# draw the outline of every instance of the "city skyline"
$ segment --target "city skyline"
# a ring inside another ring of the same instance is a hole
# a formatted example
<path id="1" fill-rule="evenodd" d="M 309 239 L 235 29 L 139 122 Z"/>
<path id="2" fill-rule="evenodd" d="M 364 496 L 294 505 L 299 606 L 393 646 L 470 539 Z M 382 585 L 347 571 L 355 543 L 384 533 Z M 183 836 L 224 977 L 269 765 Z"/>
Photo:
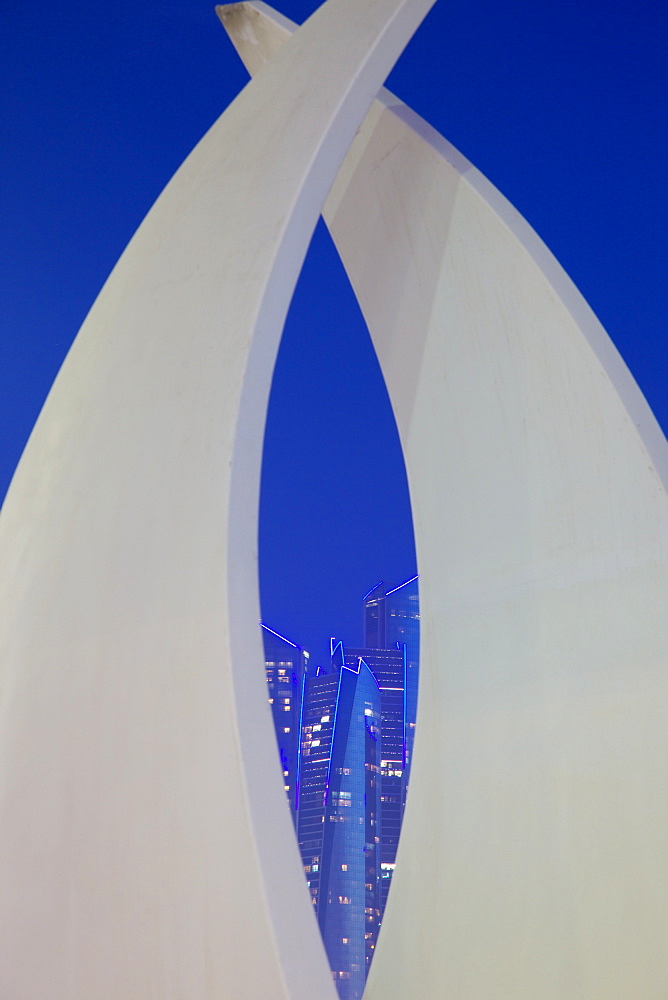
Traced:
<path id="1" fill-rule="evenodd" d="M 666 90 L 662 50 L 666 12 L 657 5 L 613 4 L 601 16 L 596 3 L 569 10 L 554 2 L 537 7 L 527 2 L 501 10 L 490 2 L 464 8 L 437 3 L 391 75 L 387 84 L 453 142 L 521 211 L 560 260 L 619 347 L 664 429 L 668 426 L 666 326 L 668 288 L 663 276 L 666 205 L 660 170 L 666 141 L 655 112 Z M 54 376 L 92 301 L 141 218 L 187 152 L 248 79 L 210 6 L 169 2 L 158 13 L 121 1 L 101 19 L 98 13 L 67 0 L 49 25 L 17 1 L 2 7 L 2 82 L 8 122 L 3 153 L 4 224 L 2 234 L 2 434 L 0 495 L 4 491 Z M 268 438 L 276 452 L 266 456 L 261 546 L 264 617 L 292 634 L 297 624 L 296 607 L 305 608 L 314 633 L 301 638 L 317 657 L 325 604 L 341 609 L 336 630 L 352 637 L 362 624 L 349 607 L 349 594 L 362 595 L 371 567 L 386 579 L 403 580 L 415 571 L 407 492 L 390 411 L 356 304 L 321 225 L 294 300 L 279 361 Z M 317 4 L 290 0 L 283 13 L 301 22 Z M 382 539 L 393 536 L 391 565 Z"/>
<path id="2" fill-rule="evenodd" d="M 393 877 L 410 776 L 418 692 L 420 620 L 418 578 L 413 577 L 392 588 L 379 581 L 361 598 L 364 646 L 353 646 L 345 639 L 330 637 L 330 662 L 318 666 L 302 646 L 262 623 L 267 690 L 285 791 L 299 846 L 304 874 L 340 1000 L 360 1000 L 374 953 Z"/>

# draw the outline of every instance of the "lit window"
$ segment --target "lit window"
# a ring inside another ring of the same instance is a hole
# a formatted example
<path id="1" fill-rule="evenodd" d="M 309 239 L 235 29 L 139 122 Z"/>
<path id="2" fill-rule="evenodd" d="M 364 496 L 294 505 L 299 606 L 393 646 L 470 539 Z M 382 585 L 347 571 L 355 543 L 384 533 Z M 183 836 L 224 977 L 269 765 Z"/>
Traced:
<path id="1" fill-rule="evenodd" d="M 290 733 L 290 727 L 285 727 L 283 731 L 284 731 L 285 734 Z"/>
<path id="2" fill-rule="evenodd" d="M 330 715 L 323 715 L 320 721 L 322 722 L 326 722 L 330 721 Z"/>
<path id="3" fill-rule="evenodd" d="M 349 943 L 349 939 L 346 937 L 342 937 L 342 939 L 341 939 L 343 944 L 347 944 Z"/>
<path id="4" fill-rule="evenodd" d="M 366 717 L 367 716 L 372 716 L 373 714 L 373 710 L 370 708 L 366 708 L 364 713 Z"/>
<path id="5" fill-rule="evenodd" d="M 321 731 L 322 728 L 320 724 L 317 724 L 313 726 L 313 731 Z"/>
<path id="6" fill-rule="evenodd" d="M 348 869 L 348 865 L 346 864 L 342 864 L 341 866 L 341 870 L 343 871 L 347 871 Z"/>
<path id="7" fill-rule="evenodd" d="M 283 698 L 284 704 L 289 705 L 290 703 L 290 698 Z"/>
<path id="8" fill-rule="evenodd" d="M 320 741 L 319 739 L 315 739 L 314 741 L 313 739 L 311 744 L 313 747 L 318 746 L 320 745 Z"/>

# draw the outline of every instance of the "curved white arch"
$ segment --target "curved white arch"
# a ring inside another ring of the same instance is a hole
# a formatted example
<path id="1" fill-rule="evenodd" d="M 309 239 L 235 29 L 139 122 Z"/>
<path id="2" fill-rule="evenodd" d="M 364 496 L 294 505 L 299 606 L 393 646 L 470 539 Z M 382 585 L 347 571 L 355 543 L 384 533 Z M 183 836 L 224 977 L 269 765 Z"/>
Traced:
<path id="1" fill-rule="evenodd" d="M 397 99 L 384 90 L 359 130 L 323 212 L 368 323 L 400 429 L 410 486 L 421 582 L 421 698 L 410 794 L 393 887 L 365 997 L 374 1000 L 455 997 L 514 1000 L 625 1000 L 630 996 L 661 1000 L 668 992 L 664 939 L 668 920 L 668 808 L 661 791 L 668 762 L 668 504 L 668 446 L 638 388 L 590 309 L 544 245 L 507 201 L 451 146 Z M 292 26 L 261 3 L 240 4 L 228 26 L 241 55 L 253 70 L 281 46 Z"/>
<path id="2" fill-rule="evenodd" d="M 128 1000 L 251 997 L 280 1000 L 335 996 L 303 882 L 280 780 L 262 677 L 255 551 L 261 441 L 273 360 L 292 289 L 327 189 L 375 92 L 433 0 L 330 0 L 226 111 L 171 181 L 131 242 L 88 316 L 47 401 L 8 494 L 0 524 L 2 689 L 0 747 L 0 994 L 14 1000 Z"/>

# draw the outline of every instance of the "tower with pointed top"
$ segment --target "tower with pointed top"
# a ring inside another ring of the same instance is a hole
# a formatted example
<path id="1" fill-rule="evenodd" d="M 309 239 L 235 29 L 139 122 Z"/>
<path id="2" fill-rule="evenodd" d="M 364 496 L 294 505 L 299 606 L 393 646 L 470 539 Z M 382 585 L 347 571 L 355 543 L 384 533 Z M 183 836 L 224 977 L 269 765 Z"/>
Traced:
<path id="1" fill-rule="evenodd" d="M 360 1000 L 376 943 L 380 914 L 379 879 L 380 750 L 381 695 L 376 678 L 364 662 L 347 665 L 341 644 L 333 651 L 330 669 L 306 676 L 303 692 L 298 797 L 298 838 L 305 874 L 340 1000 Z"/>

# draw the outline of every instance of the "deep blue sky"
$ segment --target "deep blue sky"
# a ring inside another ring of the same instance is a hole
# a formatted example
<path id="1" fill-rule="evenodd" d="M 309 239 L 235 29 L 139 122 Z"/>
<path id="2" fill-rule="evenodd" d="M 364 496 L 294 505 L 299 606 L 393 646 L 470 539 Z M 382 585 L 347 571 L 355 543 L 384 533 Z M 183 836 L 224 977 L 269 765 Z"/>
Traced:
<path id="1" fill-rule="evenodd" d="M 565 0 L 439 0 L 387 83 L 447 137 L 509 197 L 552 249 L 591 304 L 619 348 L 665 430 L 668 426 L 666 139 L 668 7 L 663 1 Z M 3 126 L 0 141 L 0 498 L 6 487 L 54 376 L 94 297 L 146 211 L 187 153 L 247 80 L 209 1 L 167 0 L 151 5 L 121 0 L 105 7 L 78 0 L 43 9 L 21 0 L 0 3 L 0 88 Z M 329 633 L 359 642 L 359 598 L 380 577 L 396 583 L 415 571 L 404 473 L 389 407 L 362 321 L 328 238 L 320 227 L 292 307 L 277 368 L 267 436 L 261 535 L 263 605 L 266 621 L 322 656 Z M 282 12 L 301 22 L 317 5 L 306 0 L 284 0 Z"/>

